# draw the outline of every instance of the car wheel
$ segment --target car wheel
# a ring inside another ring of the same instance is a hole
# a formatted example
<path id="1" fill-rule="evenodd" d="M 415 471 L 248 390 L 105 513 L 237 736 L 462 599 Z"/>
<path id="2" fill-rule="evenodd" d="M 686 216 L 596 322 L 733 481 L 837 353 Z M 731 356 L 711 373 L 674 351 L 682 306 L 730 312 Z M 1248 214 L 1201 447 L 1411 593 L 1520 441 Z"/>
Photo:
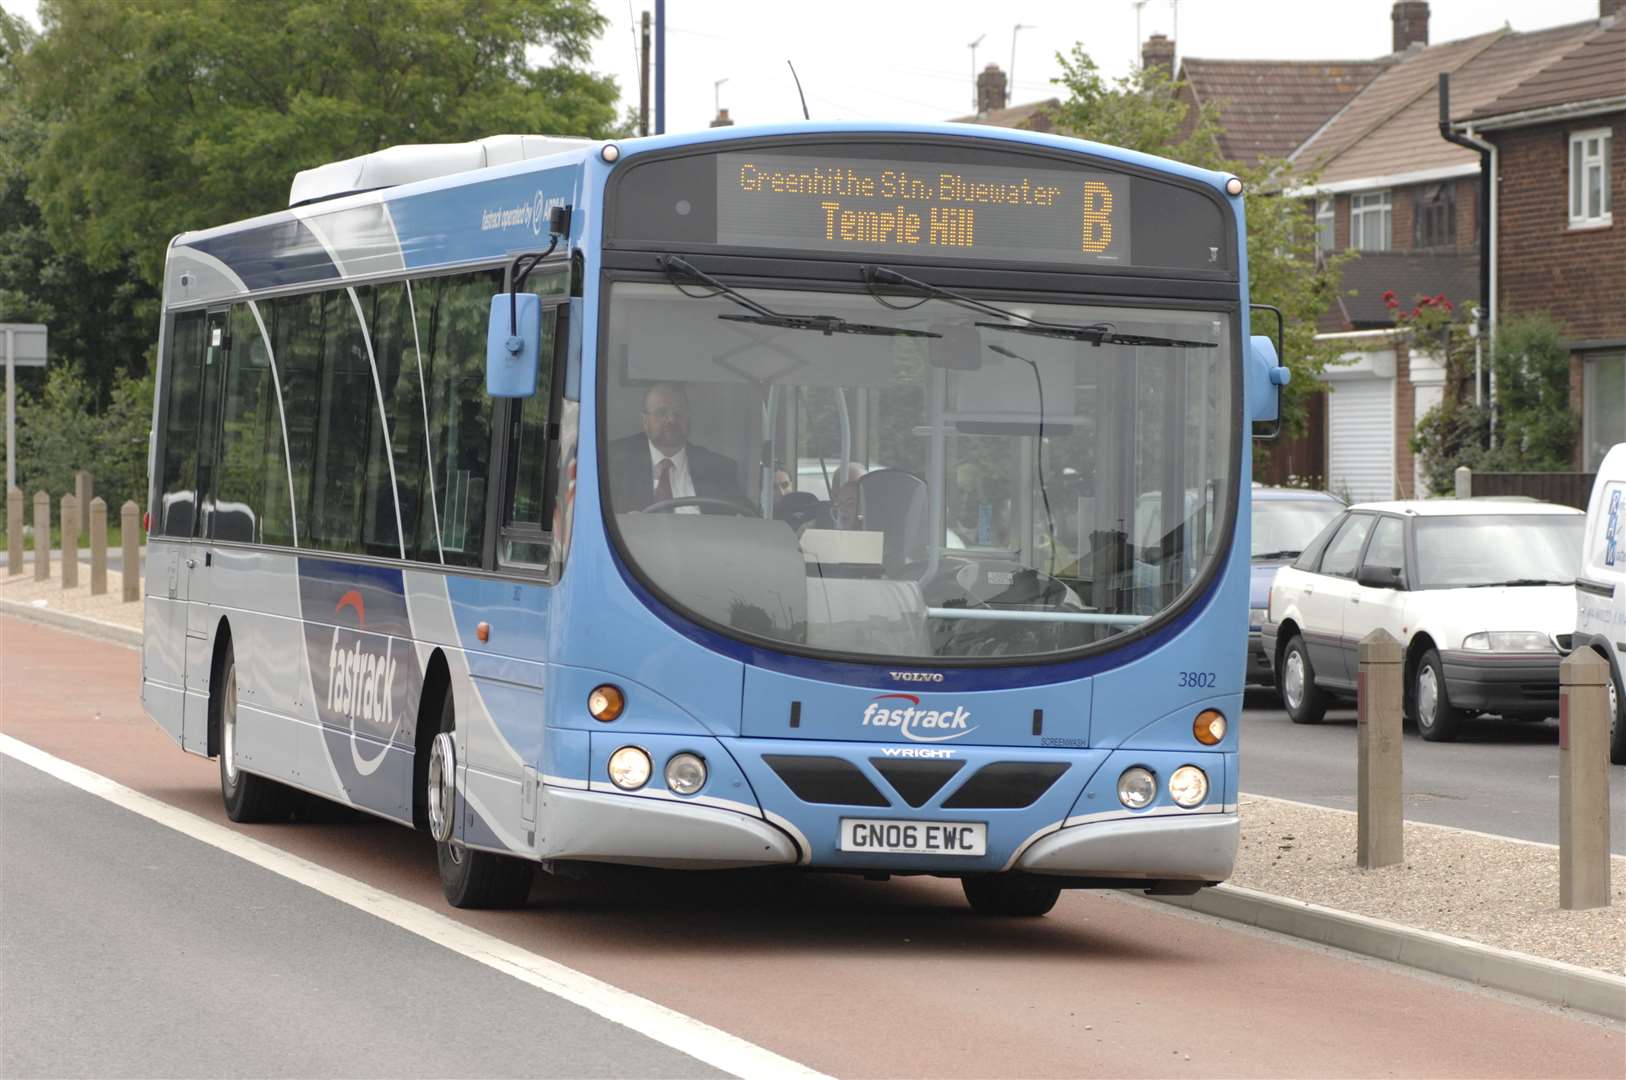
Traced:
<path id="1" fill-rule="evenodd" d="M 1008 917 L 1035 917 L 1044 915 L 1052 909 L 1059 898 L 1061 887 L 1021 874 L 999 873 L 990 875 L 962 878 L 962 885 L 965 895 L 973 910 L 984 915 Z"/>
<path id="2" fill-rule="evenodd" d="M 528 861 L 467 848 L 455 835 L 456 785 L 455 713 L 452 695 L 448 688 L 444 696 L 439 732 L 431 746 L 424 796 L 431 833 L 436 841 L 438 870 L 446 899 L 454 908 L 506 908 L 522 906 L 528 897 L 536 866 Z"/>
<path id="3" fill-rule="evenodd" d="M 1464 713 L 1449 704 L 1440 656 L 1436 650 L 1430 648 L 1420 659 L 1415 675 L 1414 706 L 1417 729 L 1423 739 L 1429 741 L 1453 741 L 1459 736 Z"/>
<path id="4" fill-rule="evenodd" d="M 222 797 L 228 819 L 238 823 L 285 822 L 290 817 L 295 799 L 293 790 L 275 781 L 242 771 L 237 764 L 237 688 L 233 647 L 227 642 L 221 673 L 215 682 L 209 704 L 219 735 L 219 768 Z"/>
<path id="5" fill-rule="evenodd" d="M 1610 711 L 1610 728 L 1609 747 L 1610 763 L 1617 765 L 1626 765 L 1626 693 L 1622 693 L 1619 676 L 1611 670 L 1611 676 L 1607 686 Z"/>
<path id="6" fill-rule="evenodd" d="M 1303 637 L 1296 634 L 1288 643 L 1283 653 L 1279 684 L 1281 698 L 1291 721 L 1296 724 L 1319 724 L 1323 719 L 1328 705 L 1326 693 L 1315 684 L 1313 672 Z"/>

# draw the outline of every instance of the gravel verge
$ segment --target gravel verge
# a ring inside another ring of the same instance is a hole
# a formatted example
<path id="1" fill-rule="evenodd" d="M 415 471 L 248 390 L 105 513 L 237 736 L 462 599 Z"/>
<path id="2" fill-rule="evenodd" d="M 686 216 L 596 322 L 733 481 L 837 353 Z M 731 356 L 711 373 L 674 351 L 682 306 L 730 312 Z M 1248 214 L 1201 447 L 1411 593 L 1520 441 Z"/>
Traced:
<path id="1" fill-rule="evenodd" d="M 1241 842 L 1231 884 L 1615 974 L 1626 974 L 1626 856 L 1611 857 L 1611 907 L 1569 912 L 1558 907 L 1558 847 L 1406 821 L 1404 863 L 1376 870 L 1359 870 L 1355 864 L 1357 819 L 1354 813 L 1244 794 L 1241 798 Z"/>

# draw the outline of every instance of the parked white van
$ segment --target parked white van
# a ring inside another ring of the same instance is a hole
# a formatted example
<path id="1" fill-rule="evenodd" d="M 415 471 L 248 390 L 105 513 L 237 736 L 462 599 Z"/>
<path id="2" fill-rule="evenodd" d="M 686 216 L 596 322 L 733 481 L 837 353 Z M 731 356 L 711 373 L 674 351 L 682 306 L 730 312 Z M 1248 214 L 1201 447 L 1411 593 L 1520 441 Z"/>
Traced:
<path id="1" fill-rule="evenodd" d="M 1589 501 L 1583 544 L 1581 572 L 1576 583 L 1577 616 L 1573 648 L 1592 648 L 1609 662 L 1612 678 L 1609 690 L 1612 709 L 1609 758 L 1613 764 L 1626 764 L 1626 688 L 1621 657 L 1626 648 L 1626 442 L 1614 446 L 1602 461 Z"/>

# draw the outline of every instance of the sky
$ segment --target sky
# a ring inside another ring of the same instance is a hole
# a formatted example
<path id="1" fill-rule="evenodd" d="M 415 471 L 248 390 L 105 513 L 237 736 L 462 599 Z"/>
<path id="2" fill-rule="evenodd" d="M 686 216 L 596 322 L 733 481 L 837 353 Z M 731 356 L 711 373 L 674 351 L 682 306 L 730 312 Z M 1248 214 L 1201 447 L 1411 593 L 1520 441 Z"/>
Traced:
<path id="1" fill-rule="evenodd" d="M 1012 103 L 1041 100 L 1058 93 L 1050 81 L 1061 73 L 1056 57 L 1080 41 L 1107 77 L 1123 76 L 1138 60 L 1137 15 L 1141 39 L 1158 32 L 1175 38 L 1179 55 L 1234 59 L 1370 59 L 1390 52 L 1391 0 L 1182 0 L 1114 0 L 818 0 L 667 0 L 667 131 L 705 128 L 719 103 L 741 125 L 800 118 L 796 88 L 786 62 L 795 63 L 813 120 L 929 121 L 961 116 L 974 111 L 971 41 L 982 39 L 974 57 L 978 69 L 991 62 L 1016 73 Z M 1598 0 L 1432 0 L 1429 39 L 1435 44 L 1510 25 L 1517 30 L 1531 30 L 1598 17 Z M 614 76 L 622 90 L 623 110 L 637 103 L 636 13 L 654 8 L 654 0 L 596 0 L 610 24 L 591 56 L 594 70 Z M 37 24 L 37 0 L 0 0 L 0 6 Z"/>

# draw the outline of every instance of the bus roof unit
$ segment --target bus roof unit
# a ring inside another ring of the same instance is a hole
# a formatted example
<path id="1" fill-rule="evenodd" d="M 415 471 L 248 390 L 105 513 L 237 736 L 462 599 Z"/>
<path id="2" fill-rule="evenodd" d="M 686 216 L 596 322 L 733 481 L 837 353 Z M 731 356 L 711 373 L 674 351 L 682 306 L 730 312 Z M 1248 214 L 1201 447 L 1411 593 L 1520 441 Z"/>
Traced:
<path id="1" fill-rule="evenodd" d="M 593 140 L 570 137 L 529 135 L 499 135 L 462 143 L 401 145 L 297 172 L 290 190 L 289 207 L 300 206 L 352 194 L 529 159 L 546 157 L 582 147 Z"/>

